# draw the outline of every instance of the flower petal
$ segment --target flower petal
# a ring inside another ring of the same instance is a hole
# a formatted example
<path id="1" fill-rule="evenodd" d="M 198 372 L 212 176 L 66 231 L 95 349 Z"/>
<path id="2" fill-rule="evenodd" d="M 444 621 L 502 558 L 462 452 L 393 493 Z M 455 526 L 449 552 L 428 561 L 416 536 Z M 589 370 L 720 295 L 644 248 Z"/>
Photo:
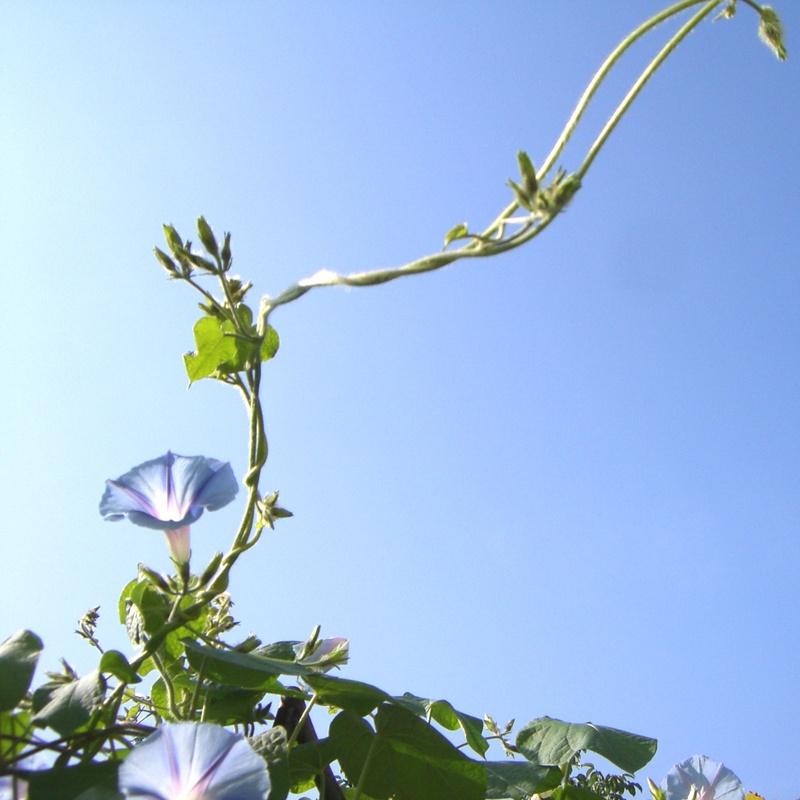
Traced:
<path id="1" fill-rule="evenodd" d="M 265 763 L 249 746 L 243 738 L 216 725 L 205 723 L 175 723 L 164 725 L 139 745 L 135 747 L 122 763 L 119 773 L 119 788 L 126 797 L 141 800 L 175 800 L 180 797 L 195 800 L 264 800 L 271 787 Z"/>
<path id="2" fill-rule="evenodd" d="M 238 486 L 230 464 L 213 459 L 201 457 L 185 457 L 176 455 L 173 466 L 174 490 L 181 508 L 186 508 L 199 506 L 214 511 L 223 507 L 233 500 L 238 491 Z"/>
<path id="3" fill-rule="evenodd" d="M 109 480 L 100 503 L 100 512 L 108 521 L 115 521 L 127 516 L 131 522 L 144 527 L 159 529 L 174 529 L 190 525 L 202 515 L 204 509 L 217 510 L 231 501 L 239 490 L 230 464 L 201 456 L 185 457 L 168 452 L 166 455 L 140 464 L 116 480 Z"/>
<path id="4" fill-rule="evenodd" d="M 666 800 L 687 800 L 692 786 L 696 787 L 701 800 L 744 800 L 745 794 L 743 786 L 738 777 L 721 763 L 702 755 L 696 755 L 673 767 L 661 783 L 666 793 Z"/>

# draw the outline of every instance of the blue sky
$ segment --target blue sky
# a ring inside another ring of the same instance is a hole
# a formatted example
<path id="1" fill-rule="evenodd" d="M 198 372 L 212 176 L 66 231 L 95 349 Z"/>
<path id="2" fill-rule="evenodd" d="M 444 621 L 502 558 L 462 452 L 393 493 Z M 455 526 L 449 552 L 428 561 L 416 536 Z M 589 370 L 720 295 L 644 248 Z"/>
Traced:
<path id="1" fill-rule="evenodd" d="M 295 513 L 238 566 L 231 587 L 242 627 L 270 640 L 305 637 L 315 625 L 351 640 L 352 661 L 344 674 L 396 692 L 446 698 L 465 711 L 524 722 L 541 715 L 610 725 L 659 738 L 659 753 L 643 774 L 659 781 L 673 764 L 698 752 L 722 761 L 768 800 L 792 800 L 800 794 L 798 662 L 800 658 L 799 336 L 800 76 L 794 55 L 800 5 L 779 0 L 791 59 L 781 65 L 756 38 L 756 17 L 743 4 L 735 20 L 707 23 L 690 36 L 640 97 L 593 166 L 573 204 L 543 235 L 521 251 L 376 288 L 315 291 L 272 317 L 283 344 L 263 387 L 271 452 L 265 483 Z M 647 0 L 512 2 L 500 9 L 489 3 L 4 4 L 0 46 L 0 209 L 4 270 L 0 444 L 0 639 L 25 626 L 44 637 L 47 669 L 62 655 L 84 671 L 94 667 L 92 652 L 71 633 L 85 610 L 99 604 L 104 644 L 128 649 L 113 608 L 140 561 L 167 570 L 167 551 L 156 532 L 104 522 L 96 511 L 105 480 L 168 450 L 229 460 L 240 478 L 246 462 L 245 416 L 239 400 L 222 386 L 199 384 L 187 391 L 181 356 L 191 348 L 197 301 L 184 287 L 167 282 L 151 251 L 167 221 L 188 237 L 201 213 L 219 233 L 232 230 L 235 270 L 270 295 L 323 267 L 340 272 L 399 265 L 439 249 L 447 229 L 465 220 L 478 229 L 506 206 L 518 148 L 541 164 L 588 79 L 615 43 L 662 4 Z M 633 51 L 597 99 L 560 163 L 574 169 L 616 102 L 669 32 L 666 27 Z M 237 504 L 198 523 L 192 544 L 198 563 L 230 541 Z"/>

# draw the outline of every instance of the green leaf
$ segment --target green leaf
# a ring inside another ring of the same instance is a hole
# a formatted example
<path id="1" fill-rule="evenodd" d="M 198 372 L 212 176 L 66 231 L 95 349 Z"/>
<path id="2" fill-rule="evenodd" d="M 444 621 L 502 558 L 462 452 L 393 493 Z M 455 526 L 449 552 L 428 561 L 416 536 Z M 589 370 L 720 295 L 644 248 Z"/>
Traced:
<path id="1" fill-rule="evenodd" d="M 195 684 L 190 676 L 184 672 L 170 677 L 170 681 L 176 705 L 180 705 L 185 700 L 192 696 Z M 158 678 L 153 684 L 151 691 L 151 699 L 158 712 L 163 716 L 168 718 L 172 716 L 166 685 L 163 678 Z"/>
<path id="2" fill-rule="evenodd" d="M 28 778 L 29 785 L 28 796 L 29 800 L 109 800 L 122 797 L 117 791 L 117 781 L 118 761 L 102 761 L 82 764 L 70 767 L 31 772 Z"/>
<path id="3" fill-rule="evenodd" d="M 293 641 L 283 641 L 272 643 L 259 647 L 257 652 L 260 656 L 282 660 L 291 661 L 295 659 L 295 655 L 294 646 L 303 643 L 299 641 L 291 640 Z"/>
<path id="4" fill-rule="evenodd" d="M 253 722 L 255 709 L 264 696 L 264 690 L 250 690 L 231 687 L 215 687 L 206 689 L 204 686 L 204 693 L 208 696 L 204 706 L 204 721 L 213 722 L 224 726 L 238 724 L 247 724 Z"/>
<path id="5" fill-rule="evenodd" d="M 139 683 L 141 679 L 125 657 L 120 651 L 114 650 L 104 652 L 100 661 L 99 672 L 112 674 L 127 684 Z"/>
<path id="6" fill-rule="evenodd" d="M 0 751 L 2 755 L 1 761 L 7 763 L 23 752 L 27 742 L 26 732 L 30 724 L 31 714 L 27 712 L 0 712 Z"/>
<path id="7" fill-rule="evenodd" d="M 97 670 L 79 679 L 68 683 L 48 683 L 36 690 L 33 697 L 33 707 L 36 712 L 32 721 L 37 725 L 50 727 L 62 736 L 66 736 L 82 726 L 88 721 L 92 713 L 103 701 L 106 689 L 105 681 Z"/>
<path id="8" fill-rule="evenodd" d="M 381 703 L 393 700 L 386 692 L 369 684 L 322 674 L 311 673 L 305 679 L 306 683 L 314 690 L 317 696 L 317 703 L 351 711 L 362 717 L 370 713 Z"/>
<path id="9" fill-rule="evenodd" d="M 787 51 L 784 42 L 784 37 L 782 25 L 779 17 L 772 7 L 765 5 L 760 10 L 760 14 L 759 37 L 773 52 L 780 61 L 786 60 L 787 56 Z"/>
<path id="10" fill-rule="evenodd" d="M 508 184 L 514 193 L 516 202 L 522 207 L 529 211 L 533 211 L 534 205 L 534 198 L 525 191 L 525 189 L 512 180 L 508 178 Z"/>
<path id="11" fill-rule="evenodd" d="M 132 579 L 122 590 L 118 603 L 118 610 L 120 623 L 125 624 L 127 616 L 127 609 L 128 605 L 127 601 L 131 599 L 134 588 L 140 583 L 139 579 Z"/>
<path id="12" fill-rule="evenodd" d="M 401 698 L 393 699 L 421 716 L 430 714 L 431 718 L 443 727 L 452 731 L 461 728 L 470 747 L 482 757 L 490 746 L 482 735 L 483 729 L 483 721 L 478 718 L 459 712 L 447 700 L 435 700 L 420 698 L 406 692 Z M 416 702 L 421 711 L 417 711 L 412 705 L 408 705 L 409 701 Z"/>
<path id="13" fill-rule="evenodd" d="M 574 724 L 543 717 L 530 722 L 519 731 L 516 741 L 517 747 L 528 760 L 536 764 L 565 765 L 580 751 L 587 750 L 597 753 L 626 772 L 635 773 L 649 762 L 656 752 L 657 742 L 653 739 L 590 723 Z"/>
<path id="14" fill-rule="evenodd" d="M 228 320 L 221 320 L 217 317 L 203 316 L 195 325 L 193 330 L 197 351 L 183 356 L 187 373 L 191 383 L 209 376 L 217 370 L 221 365 L 235 357 L 237 353 L 237 346 L 235 337 L 224 335 L 234 331 L 233 324 Z"/>
<path id="15" fill-rule="evenodd" d="M 410 711 L 396 705 L 384 704 L 378 708 L 375 719 L 375 730 L 365 721 L 351 712 L 343 710 L 330 725 L 330 737 L 336 749 L 337 758 L 349 780 L 360 785 L 369 796 L 381 800 L 394 796 L 398 800 L 484 800 L 486 789 L 486 772 L 483 765 L 466 757 L 444 737 Z"/>
<path id="16" fill-rule="evenodd" d="M 289 760 L 291 787 L 292 793 L 300 793 L 314 788 L 314 778 L 321 775 L 326 767 L 336 759 L 336 749 L 328 737 L 293 747 L 290 753 Z"/>
<path id="17" fill-rule="evenodd" d="M 138 580 L 128 593 L 128 586 L 123 592 L 123 603 L 126 607 L 125 623 L 128 624 L 130 616 L 130 605 L 135 606 L 141 614 L 140 622 L 143 630 L 147 635 L 152 635 L 163 627 L 171 611 L 171 606 L 169 600 L 161 594 L 146 580 Z"/>
<path id="18" fill-rule="evenodd" d="M 603 796 L 585 787 L 568 785 L 565 787 L 558 787 L 552 793 L 551 800 L 607 800 Z"/>
<path id="19" fill-rule="evenodd" d="M 248 740 L 251 746 L 266 762 L 270 780 L 270 790 L 266 800 L 285 800 L 290 791 L 289 754 L 287 744 L 286 731 L 280 726 L 276 726 Z"/>
<path id="20" fill-rule="evenodd" d="M 469 235 L 467 223 L 460 223 L 452 227 L 445 236 L 444 243 L 445 248 L 453 241 L 468 237 Z"/>
<path id="21" fill-rule="evenodd" d="M 196 670 L 203 670 L 203 674 L 209 678 L 225 685 L 248 689 L 261 689 L 282 694 L 288 694 L 277 680 L 277 675 L 307 676 L 312 674 L 312 670 L 294 662 L 262 657 L 254 653 L 241 653 L 234 651 L 212 648 L 184 639 L 183 643 L 189 663 Z M 307 696 L 303 693 L 298 693 L 302 698 Z"/>
<path id="22" fill-rule="evenodd" d="M 487 785 L 486 798 L 490 799 L 511 798 L 518 800 L 553 789 L 559 784 L 562 777 L 561 771 L 556 767 L 513 761 L 501 761 L 497 762 L 484 762 L 487 776 Z"/>
<path id="23" fill-rule="evenodd" d="M 266 362 L 275 356 L 279 348 L 280 344 L 279 336 L 273 327 L 268 325 L 266 334 L 262 342 L 260 354 L 262 362 Z"/>
<path id="24" fill-rule="evenodd" d="M 14 634 L 0 645 L 0 712 L 14 709 L 25 696 L 30 685 L 43 644 L 40 638 L 33 632 L 26 630 L 20 630 Z"/>

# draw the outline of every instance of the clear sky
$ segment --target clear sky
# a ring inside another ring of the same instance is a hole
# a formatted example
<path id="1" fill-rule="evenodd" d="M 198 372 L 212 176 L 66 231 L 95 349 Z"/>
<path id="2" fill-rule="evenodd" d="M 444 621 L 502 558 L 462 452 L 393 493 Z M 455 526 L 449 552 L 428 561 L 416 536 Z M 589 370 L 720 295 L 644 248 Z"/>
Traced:
<path id="1" fill-rule="evenodd" d="M 608 143 L 571 206 L 540 238 L 521 251 L 376 288 L 315 291 L 272 317 L 283 346 L 267 373 L 264 394 L 271 451 L 265 482 L 294 514 L 240 563 L 231 585 L 241 625 L 269 641 L 307 637 L 314 625 L 351 639 L 351 663 L 343 674 L 400 693 L 446 698 L 463 711 L 525 722 L 541 715 L 609 725 L 659 738 L 658 756 L 642 774 L 659 781 L 673 764 L 698 752 L 722 761 L 768 800 L 792 800 L 800 794 L 800 493 L 800 316 L 800 75 L 795 47 L 800 27 L 798 0 L 773 0 L 786 25 L 790 60 L 782 64 L 756 39 L 757 18 L 742 3 L 736 19 L 702 25 L 666 64 Z M 204 382 L 187 391 L 181 355 L 191 349 L 196 297 L 167 280 L 151 253 L 165 221 L 193 239 L 194 219 L 203 213 L 217 232 L 232 231 L 235 270 L 255 283 L 254 295 L 276 292 L 321 268 L 344 272 L 402 264 L 439 249 L 447 229 L 464 220 L 479 229 L 507 204 L 518 148 L 541 164 L 588 79 L 617 41 L 663 3 L 650 0 L 523 2 L 42 3 L 0 3 L 0 225 L 5 299 L 0 340 L 0 639 L 25 626 L 43 636 L 48 670 L 63 656 L 83 671 L 95 666 L 91 650 L 71 632 L 86 609 L 101 605 L 101 636 L 106 646 L 130 649 L 115 616 L 116 598 L 140 561 L 166 571 L 168 555 L 159 533 L 103 521 L 96 510 L 106 480 L 166 451 L 228 459 L 241 479 L 246 461 L 245 413 L 232 391 Z M 615 103 L 669 32 L 664 28 L 635 50 L 600 96 L 560 163 L 574 169 Z M 198 563 L 228 544 L 241 502 L 195 525 L 193 547 Z"/>

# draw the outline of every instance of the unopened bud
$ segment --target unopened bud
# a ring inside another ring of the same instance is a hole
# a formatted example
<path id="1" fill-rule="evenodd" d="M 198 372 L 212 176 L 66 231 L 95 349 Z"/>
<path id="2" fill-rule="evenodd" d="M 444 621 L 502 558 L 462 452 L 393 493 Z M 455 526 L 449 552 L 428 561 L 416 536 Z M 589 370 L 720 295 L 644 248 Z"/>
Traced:
<path id="1" fill-rule="evenodd" d="M 157 247 L 155 247 L 154 252 L 157 259 L 170 275 L 178 275 L 178 271 L 177 267 L 170 257 L 167 255 Z"/>
<path id="2" fill-rule="evenodd" d="M 212 255 L 215 259 L 219 259 L 219 252 L 217 242 L 211 229 L 204 217 L 200 216 L 197 221 L 197 229 L 200 240 L 208 253 Z"/>
<path id="3" fill-rule="evenodd" d="M 160 591 L 166 593 L 172 592 L 166 580 L 162 575 L 148 567 L 141 562 L 138 566 L 140 574 L 150 583 Z"/>
<path id="4" fill-rule="evenodd" d="M 518 163 L 522 180 L 522 186 L 527 196 L 533 199 L 538 189 L 538 181 L 535 168 L 531 160 L 525 151 L 518 151 L 517 156 Z"/>
<path id="5" fill-rule="evenodd" d="M 163 225 L 163 228 L 167 242 L 173 253 L 175 253 L 184 249 L 183 243 L 175 228 L 171 225 Z"/>

